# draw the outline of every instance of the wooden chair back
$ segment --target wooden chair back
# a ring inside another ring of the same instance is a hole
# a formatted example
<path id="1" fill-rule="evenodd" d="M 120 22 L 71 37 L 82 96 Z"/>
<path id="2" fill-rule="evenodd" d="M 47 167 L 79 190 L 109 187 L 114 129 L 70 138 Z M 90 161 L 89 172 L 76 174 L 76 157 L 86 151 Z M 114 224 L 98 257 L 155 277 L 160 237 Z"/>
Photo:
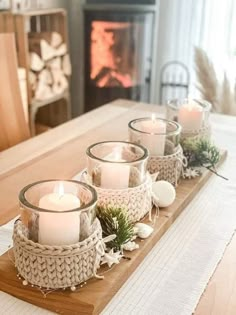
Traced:
<path id="1" fill-rule="evenodd" d="M 5 33 L 0 35 L 0 151 L 1 151 L 10 147 L 29 138 L 30 136 L 29 128 L 26 122 L 24 114 L 22 101 L 20 91 L 17 69 L 17 60 L 14 33 Z"/>

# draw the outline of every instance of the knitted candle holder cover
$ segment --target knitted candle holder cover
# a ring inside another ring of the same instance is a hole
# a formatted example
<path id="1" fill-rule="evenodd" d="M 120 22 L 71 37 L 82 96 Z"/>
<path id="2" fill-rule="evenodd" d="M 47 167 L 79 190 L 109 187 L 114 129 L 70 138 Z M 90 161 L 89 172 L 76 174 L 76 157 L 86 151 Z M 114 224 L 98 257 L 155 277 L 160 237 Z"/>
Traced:
<path id="1" fill-rule="evenodd" d="M 126 189 L 109 189 L 100 187 L 92 186 L 96 189 L 98 197 L 98 206 L 105 207 L 113 207 L 125 209 L 127 213 L 128 219 L 132 222 L 136 222 L 143 218 L 147 213 L 151 211 L 152 207 L 152 178 L 148 173 L 145 180 L 142 184 L 134 187 L 130 187 Z M 89 179 L 86 175 L 86 170 L 82 176 L 84 180 L 88 183 Z"/>
<path id="2" fill-rule="evenodd" d="M 175 153 L 163 156 L 150 156 L 148 162 L 147 168 L 151 175 L 152 174 L 158 172 L 159 172 L 158 176 L 158 180 L 163 180 L 167 181 L 176 186 L 181 175 L 183 166 L 185 162 L 184 161 L 185 159 L 183 153 L 182 147 L 179 145 L 176 152 Z"/>
<path id="3" fill-rule="evenodd" d="M 34 285 L 44 288 L 51 289 L 55 289 L 71 287 L 72 288 L 90 278 L 97 276 L 96 273 L 99 266 L 102 253 L 101 249 L 102 243 L 102 231 L 100 223 L 98 219 L 95 219 L 92 229 L 92 234 L 84 240 L 75 244 L 59 246 L 43 245 L 28 239 L 28 231 L 19 219 L 15 222 L 13 237 L 14 247 L 15 265 L 19 273 L 25 280 Z"/>
<path id="4" fill-rule="evenodd" d="M 197 130 L 186 130 L 188 131 L 182 130 L 181 135 L 181 139 L 182 141 L 188 138 L 192 138 L 196 140 L 200 139 L 201 138 L 209 139 L 210 141 L 211 135 L 211 127 L 209 123 L 208 125 Z"/>

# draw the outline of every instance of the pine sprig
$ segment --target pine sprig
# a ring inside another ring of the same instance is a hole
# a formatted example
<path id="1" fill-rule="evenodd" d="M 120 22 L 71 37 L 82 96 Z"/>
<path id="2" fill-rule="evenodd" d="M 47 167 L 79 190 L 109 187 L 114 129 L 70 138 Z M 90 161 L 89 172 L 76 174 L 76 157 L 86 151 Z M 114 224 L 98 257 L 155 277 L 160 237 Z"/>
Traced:
<path id="1" fill-rule="evenodd" d="M 220 153 L 219 149 L 208 140 L 204 138 L 196 139 L 198 140 L 189 138 L 184 140 L 183 140 L 181 144 L 183 149 L 184 155 L 187 159 L 188 163 L 188 167 L 204 167 L 206 168 L 218 176 L 222 177 L 222 178 L 226 179 L 226 178 L 218 174 L 215 168 L 220 159 Z"/>
<path id="2" fill-rule="evenodd" d="M 196 141 L 187 140 L 187 141 L 184 145 L 184 150 L 191 151 L 192 153 L 192 160 L 189 161 L 189 166 L 198 166 L 211 167 L 215 167 L 218 162 L 220 158 L 220 153 L 217 147 L 213 145 L 207 140 L 203 138 L 201 139 Z"/>
<path id="3" fill-rule="evenodd" d="M 124 209 L 120 208 L 110 207 L 104 208 L 106 207 L 98 207 L 97 210 L 97 216 L 100 221 L 102 228 L 103 233 L 103 237 L 106 237 L 110 235 L 115 234 L 116 236 L 117 237 L 106 245 L 110 248 L 114 248 L 115 252 L 116 251 L 120 250 L 122 245 L 130 241 L 134 234 L 133 224 L 130 222 Z"/>

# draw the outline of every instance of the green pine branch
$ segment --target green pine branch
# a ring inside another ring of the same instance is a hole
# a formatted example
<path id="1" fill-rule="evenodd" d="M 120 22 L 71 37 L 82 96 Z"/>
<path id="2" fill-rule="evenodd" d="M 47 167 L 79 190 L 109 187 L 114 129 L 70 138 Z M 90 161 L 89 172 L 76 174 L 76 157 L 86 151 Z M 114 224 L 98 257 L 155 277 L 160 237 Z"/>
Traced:
<path id="1" fill-rule="evenodd" d="M 222 178 L 227 180 L 228 179 L 223 176 L 218 174 L 215 168 L 220 159 L 220 153 L 219 149 L 208 140 L 204 138 L 197 139 L 189 138 L 188 139 L 184 139 L 181 144 L 183 149 L 184 155 L 187 159 L 188 163 L 187 167 L 204 167 L 212 172 L 218 176 L 222 177 Z"/>
<path id="2" fill-rule="evenodd" d="M 115 251 L 120 250 L 122 245 L 130 241 L 134 234 L 133 224 L 130 222 L 128 218 L 125 210 L 121 208 L 111 207 L 97 207 L 97 216 L 100 221 L 102 228 L 103 233 L 103 237 L 106 237 L 110 235 L 115 234 L 116 236 L 117 237 L 106 245 L 110 248 L 114 248 Z"/>
<path id="3" fill-rule="evenodd" d="M 211 144 L 208 140 L 204 138 L 196 140 L 194 139 L 188 138 L 183 141 L 182 144 L 183 149 L 184 153 L 188 160 L 188 167 L 201 166 L 208 167 L 212 167 L 214 168 L 218 162 L 220 158 L 220 153 L 217 147 Z"/>

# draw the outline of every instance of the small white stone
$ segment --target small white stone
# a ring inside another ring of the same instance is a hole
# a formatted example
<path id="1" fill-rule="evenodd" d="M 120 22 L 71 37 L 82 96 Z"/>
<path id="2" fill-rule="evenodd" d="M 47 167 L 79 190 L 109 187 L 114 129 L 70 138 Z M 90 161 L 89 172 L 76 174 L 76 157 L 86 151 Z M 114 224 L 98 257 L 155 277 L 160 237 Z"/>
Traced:
<path id="1" fill-rule="evenodd" d="M 27 280 L 23 280 L 22 284 L 25 286 L 28 285 L 28 281 Z"/>
<path id="2" fill-rule="evenodd" d="M 74 287 L 73 285 L 70 289 L 72 290 L 70 291 L 75 291 L 76 289 L 75 285 Z"/>
<path id="3" fill-rule="evenodd" d="M 154 229 L 150 226 L 146 224 L 142 223 L 136 223 L 135 226 L 138 230 L 137 234 L 139 238 L 140 238 L 144 239 L 149 237 L 153 232 Z"/>
<path id="4" fill-rule="evenodd" d="M 161 180 L 161 181 L 154 182 L 152 185 L 153 197 L 154 204 L 158 205 L 160 207 L 167 207 L 171 205 L 174 201 L 176 197 L 176 193 L 175 189 L 173 185 L 166 181 Z"/>
<path id="5" fill-rule="evenodd" d="M 139 245 L 137 244 L 133 241 L 130 241 L 128 242 L 122 246 L 124 250 L 128 251 L 132 251 L 139 248 Z"/>

